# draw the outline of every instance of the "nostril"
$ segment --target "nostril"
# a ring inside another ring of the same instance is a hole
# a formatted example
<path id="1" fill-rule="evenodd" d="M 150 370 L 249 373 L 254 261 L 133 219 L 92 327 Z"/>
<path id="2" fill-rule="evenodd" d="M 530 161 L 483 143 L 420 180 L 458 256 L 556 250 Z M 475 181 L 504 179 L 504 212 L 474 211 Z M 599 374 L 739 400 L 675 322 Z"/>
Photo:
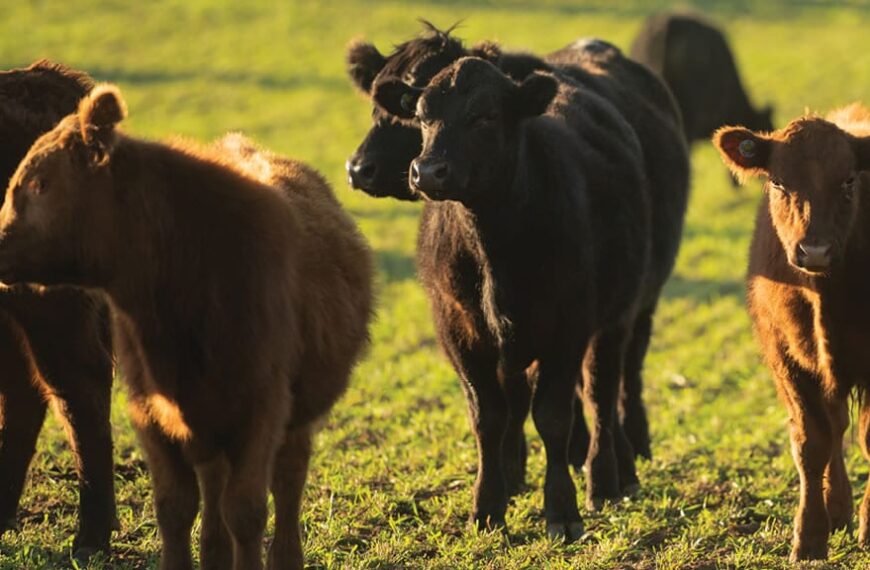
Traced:
<path id="1" fill-rule="evenodd" d="M 416 161 L 412 162 L 410 170 L 412 181 L 416 184 L 420 182 L 420 172 L 418 164 Z"/>
<path id="2" fill-rule="evenodd" d="M 442 163 L 435 168 L 433 175 L 437 180 L 442 181 L 448 177 L 449 173 L 449 168 L 446 163 Z"/>
<path id="3" fill-rule="evenodd" d="M 375 163 L 371 162 L 366 162 L 355 167 L 358 174 L 365 179 L 369 180 L 373 179 L 376 172 L 376 167 Z"/>

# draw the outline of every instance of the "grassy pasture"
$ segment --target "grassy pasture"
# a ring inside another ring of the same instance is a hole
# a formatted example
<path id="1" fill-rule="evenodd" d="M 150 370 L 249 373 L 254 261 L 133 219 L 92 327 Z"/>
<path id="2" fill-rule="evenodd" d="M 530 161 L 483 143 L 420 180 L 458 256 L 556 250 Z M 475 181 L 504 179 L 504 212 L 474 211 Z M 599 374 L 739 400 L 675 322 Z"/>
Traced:
<path id="1" fill-rule="evenodd" d="M 0 21 L 0 68 L 20 66 L 45 56 L 120 84 L 130 107 L 127 131 L 156 139 L 176 134 L 207 141 L 229 130 L 243 130 L 270 148 L 312 163 L 329 178 L 377 252 L 379 305 L 371 350 L 317 442 L 303 514 L 308 562 L 314 568 L 786 568 L 797 479 L 788 451 L 784 409 L 779 405 L 767 370 L 760 364 L 744 308 L 742 279 L 759 184 L 732 191 L 720 161 L 708 144 L 693 151 L 693 193 L 679 263 L 656 316 L 656 332 L 646 366 L 646 394 L 654 437 L 654 460 L 639 465 L 643 488 L 638 496 L 585 517 L 588 534 L 579 544 L 565 545 L 547 540 L 542 517 L 543 452 L 530 421 L 527 429 L 531 444 L 527 492 L 515 499 L 508 513 L 510 536 L 466 531 L 476 454 L 457 377 L 436 346 L 427 301 L 415 278 L 413 252 L 419 207 L 352 193 L 344 181 L 343 163 L 369 127 L 369 104 L 354 92 L 344 74 L 344 47 L 353 36 L 369 37 L 383 50 L 419 31 L 414 18 L 424 17 L 443 27 L 464 18 L 459 34 L 470 41 L 493 38 L 512 48 L 548 52 L 582 36 L 596 35 L 627 48 L 645 15 L 671 6 L 663 0 L 510 1 L 481 0 L 371 1 L 165 0 L 132 3 L 122 0 L 5 0 Z M 726 27 L 749 91 L 756 103 L 774 102 L 778 125 L 808 108 L 821 111 L 856 100 L 870 100 L 870 5 L 859 0 L 729 1 L 696 0 L 682 5 L 706 12 Z M 20 511 L 21 531 L 0 539 L 0 569 L 67 568 L 77 499 L 73 465 L 59 423 L 51 419 L 43 433 Z M 90 568 L 155 569 L 159 548 L 146 468 L 125 415 L 124 390 L 118 385 L 115 398 L 116 483 L 122 529 L 114 538 L 113 559 L 93 561 Z M 856 549 L 854 535 L 844 531 L 832 537 L 830 562 L 807 565 L 814 568 L 870 568 L 870 556 Z M 856 502 L 862 494 L 869 468 L 849 435 L 848 460 Z"/>

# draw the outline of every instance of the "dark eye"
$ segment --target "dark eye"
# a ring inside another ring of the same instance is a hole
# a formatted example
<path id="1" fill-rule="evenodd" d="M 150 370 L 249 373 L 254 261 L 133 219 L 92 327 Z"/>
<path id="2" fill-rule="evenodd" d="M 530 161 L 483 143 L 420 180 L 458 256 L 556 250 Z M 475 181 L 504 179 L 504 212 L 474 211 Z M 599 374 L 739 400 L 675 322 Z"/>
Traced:
<path id="1" fill-rule="evenodd" d="M 498 116 L 494 113 L 490 113 L 486 114 L 476 115 L 470 118 L 468 122 L 470 126 L 475 128 L 487 126 L 491 124 Z"/>
<path id="2" fill-rule="evenodd" d="M 45 181 L 39 178 L 33 178 L 27 183 L 26 188 L 28 193 L 34 195 L 42 195 L 45 191 L 46 187 L 44 182 Z"/>
<path id="3" fill-rule="evenodd" d="M 419 119 L 420 125 L 422 130 L 428 130 L 431 126 L 431 121 L 423 120 L 425 119 Z"/>
<path id="4" fill-rule="evenodd" d="M 842 196 L 845 201 L 850 201 L 852 200 L 856 183 L 856 177 L 853 175 L 848 178 L 843 182 L 841 186 L 842 192 Z"/>

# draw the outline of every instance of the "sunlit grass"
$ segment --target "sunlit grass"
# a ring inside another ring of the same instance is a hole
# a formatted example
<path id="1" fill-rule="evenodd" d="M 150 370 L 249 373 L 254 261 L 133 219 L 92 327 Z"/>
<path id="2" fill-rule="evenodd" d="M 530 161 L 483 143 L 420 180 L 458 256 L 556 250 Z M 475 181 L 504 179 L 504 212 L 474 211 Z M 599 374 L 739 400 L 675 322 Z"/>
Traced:
<path id="1" fill-rule="evenodd" d="M 0 31 L 0 66 L 8 69 L 47 56 L 120 84 L 130 107 L 127 131 L 153 138 L 179 134 L 205 141 L 229 130 L 243 130 L 267 146 L 312 163 L 328 177 L 378 253 L 378 308 L 369 355 L 356 371 L 353 385 L 318 438 L 303 514 L 308 563 L 315 567 L 380 568 L 786 568 L 797 477 L 788 455 L 784 411 L 777 401 L 768 372 L 760 365 L 744 308 L 742 278 L 759 185 L 732 191 L 720 161 L 708 145 L 698 145 L 693 154 L 693 193 L 680 260 L 657 313 L 655 336 L 646 367 L 646 394 L 654 437 L 654 461 L 639 465 L 644 487 L 638 496 L 586 517 L 588 536 L 578 545 L 551 543 L 542 530 L 543 453 L 530 423 L 529 491 L 516 498 L 509 511 L 510 537 L 466 531 L 476 456 L 458 380 L 436 345 L 426 297 L 415 280 L 413 258 L 418 206 L 364 197 L 347 189 L 342 164 L 368 129 L 369 103 L 354 93 L 344 75 L 344 45 L 360 34 L 374 40 L 383 51 L 418 31 L 417 16 L 445 25 L 464 18 L 459 34 L 471 41 L 495 37 L 508 46 L 546 53 L 582 36 L 597 35 L 627 48 L 644 15 L 668 2 L 543 1 L 311 2 L 172 0 L 135 3 L 118 0 L 59 2 L 36 0 L 4 3 Z M 779 124 L 807 108 L 822 110 L 868 96 L 870 85 L 870 39 L 866 25 L 870 9 L 823 2 L 698 2 L 688 3 L 724 23 L 754 102 L 774 102 Z M 43 434 L 22 505 L 21 532 L 0 540 L 0 568 L 67 568 L 77 497 L 72 462 L 58 424 L 52 420 Z M 159 548 L 146 470 L 125 415 L 121 383 L 115 396 L 116 480 L 122 529 L 114 538 L 114 559 L 91 567 L 155 568 Z M 841 533 L 832 538 L 829 567 L 849 569 L 870 566 L 870 558 L 857 550 L 853 535 Z M 853 444 L 848 456 L 857 500 L 869 469 Z"/>

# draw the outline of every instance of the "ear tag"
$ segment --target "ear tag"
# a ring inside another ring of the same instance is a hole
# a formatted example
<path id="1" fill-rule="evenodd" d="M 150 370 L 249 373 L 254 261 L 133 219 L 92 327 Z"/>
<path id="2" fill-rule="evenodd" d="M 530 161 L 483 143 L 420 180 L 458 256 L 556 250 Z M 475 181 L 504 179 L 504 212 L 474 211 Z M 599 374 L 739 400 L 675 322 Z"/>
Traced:
<path id="1" fill-rule="evenodd" d="M 408 112 L 413 112 L 414 108 L 414 98 L 410 93 L 406 93 L 401 96 L 400 104 L 403 109 Z"/>
<path id="2" fill-rule="evenodd" d="M 753 158 L 756 154 L 756 144 L 754 140 L 749 139 L 745 139 L 739 143 L 738 148 L 739 153 L 745 158 Z"/>

